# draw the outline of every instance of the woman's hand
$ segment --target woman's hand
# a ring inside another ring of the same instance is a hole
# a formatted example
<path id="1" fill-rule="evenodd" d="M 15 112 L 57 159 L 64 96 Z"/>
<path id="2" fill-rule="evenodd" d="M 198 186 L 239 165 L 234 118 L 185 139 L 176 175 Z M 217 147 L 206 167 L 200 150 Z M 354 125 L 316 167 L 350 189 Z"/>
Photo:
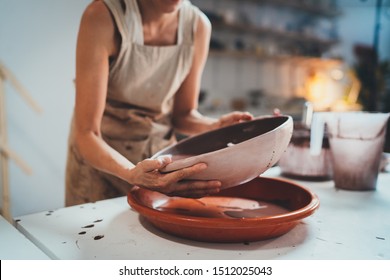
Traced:
<path id="1" fill-rule="evenodd" d="M 231 125 L 237 123 L 245 121 L 249 121 L 253 119 L 253 115 L 247 112 L 241 112 L 235 111 L 224 115 L 220 117 L 217 123 L 217 128 L 219 128 Z"/>
<path id="2" fill-rule="evenodd" d="M 221 182 L 217 181 L 185 180 L 185 179 L 194 174 L 198 173 L 207 168 L 206 163 L 200 163 L 187 168 L 185 168 L 172 172 L 164 174 L 159 171 L 173 160 L 168 156 L 163 156 L 156 159 L 146 159 L 138 163 L 131 171 L 129 182 L 134 185 L 151 190 L 160 192 L 170 196 L 192 197 L 193 198 L 206 196 L 210 194 L 214 194 L 219 192 L 221 186 Z"/>

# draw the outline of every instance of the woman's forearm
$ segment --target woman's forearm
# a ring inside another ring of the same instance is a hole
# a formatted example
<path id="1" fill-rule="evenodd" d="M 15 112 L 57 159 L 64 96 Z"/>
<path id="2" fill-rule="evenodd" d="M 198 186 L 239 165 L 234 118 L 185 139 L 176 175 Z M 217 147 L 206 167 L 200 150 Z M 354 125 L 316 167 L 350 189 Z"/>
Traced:
<path id="1" fill-rule="evenodd" d="M 197 110 L 193 109 L 189 113 L 177 116 L 172 120 L 174 128 L 179 132 L 186 135 L 192 135 L 205 132 L 219 127 L 219 120 L 217 119 L 205 116 L 198 112 Z"/>
<path id="2" fill-rule="evenodd" d="M 197 111 L 198 110 L 192 109 L 189 113 L 185 114 L 177 115 L 173 119 L 173 123 L 175 128 L 181 133 L 188 135 L 192 135 L 223 127 L 227 126 L 244 121 L 248 121 L 253 119 L 253 115 L 248 112 L 240 112 L 236 111 L 223 115 L 217 119 L 204 116 Z"/>
<path id="3" fill-rule="evenodd" d="M 110 174 L 120 178 L 126 181 L 131 181 L 129 177 L 129 172 L 135 165 L 110 146 L 98 135 L 92 131 L 87 131 L 85 132 L 76 132 L 75 143 L 76 141 L 76 148 L 83 159 L 89 164 L 95 168 L 99 170 Z"/>

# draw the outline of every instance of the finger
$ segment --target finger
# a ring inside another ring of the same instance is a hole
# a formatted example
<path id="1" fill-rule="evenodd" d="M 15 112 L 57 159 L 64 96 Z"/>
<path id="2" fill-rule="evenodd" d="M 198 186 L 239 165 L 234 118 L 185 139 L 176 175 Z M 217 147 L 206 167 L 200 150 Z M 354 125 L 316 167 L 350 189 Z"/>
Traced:
<path id="1" fill-rule="evenodd" d="M 237 119 L 240 120 L 249 120 L 253 118 L 253 115 L 251 113 L 247 112 L 238 112 L 236 116 L 236 121 Z"/>
<path id="2" fill-rule="evenodd" d="M 247 121 L 253 119 L 253 115 L 248 112 L 240 112 L 236 111 L 222 117 L 221 120 L 221 122 L 226 124 L 239 122 L 242 121 Z"/>
<path id="3" fill-rule="evenodd" d="M 280 109 L 276 108 L 274 108 L 273 111 L 273 115 L 276 116 L 280 116 L 281 114 L 281 113 Z"/>
<path id="4" fill-rule="evenodd" d="M 233 112 L 230 116 L 231 121 L 233 122 L 237 122 L 241 120 L 243 116 L 243 113 L 239 112 Z"/>
<path id="5" fill-rule="evenodd" d="M 243 114 L 242 112 L 241 119 L 241 120 L 245 121 L 252 120 L 254 118 L 253 115 L 248 112 L 244 112 Z"/>
<path id="6" fill-rule="evenodd" d="M 157 157 L 157 160 L 160 161 L 161 165 L 158 169 L 165 167 L 167 165 L 172 162 L 172 155 L 165 155 Z"/>
<path id="7" fill-rule="evenodd" d="M 185 168 L 166 174 L 165 177 L 166 180 L 171 183 L 177 182 L 184 179 L 189 177 L 202 171 L 206 169 L 207 167 L 208 166 L 204 163 L 199 163 L 192 166 Z"/>
<path id="8" fill-rule="evenodd" d="M 168 164 L 172 162 L 172 158 L 171 155 L 163 155 L 165 156 L 161 156 L 155 159 L 146 159 L 139 163 L 139 165 L 141 165 L 144 171 L 147 172 L 153 171 L 157 169 L 160 169 L 164 167 Z"/>
<path id="9" fill-rule="evenodd" d="M 179 185 L 178 182 L 207 168 L 207 165 L 204 163 L 199 163 L 192 166 L 168 173 L 162 173 L 157 169 L 153 169 L 149 171 L 142 174 L 142 182 L 138 183 L 140 185 L 149 189 L 157 191 L 168 194 L 176 190 Z M 151 163 L 150 160 L 145 160 L 140 163 L 148 166 L 148 167 L 152 166 L 157 163 Z"/>

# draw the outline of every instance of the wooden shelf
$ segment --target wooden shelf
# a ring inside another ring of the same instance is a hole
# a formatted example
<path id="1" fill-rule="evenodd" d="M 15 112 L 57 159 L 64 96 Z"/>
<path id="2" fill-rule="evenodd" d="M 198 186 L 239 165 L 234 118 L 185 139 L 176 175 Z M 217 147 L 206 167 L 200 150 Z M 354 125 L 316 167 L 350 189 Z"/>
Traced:
<path id="1" fill-rule="evenodd" d="M 330 17 L 335 17 L 339 16 L 343 13 L 340 11 L 335 7 L 322 7 L 315 4 L 309 4 L 304 2 L 308 2 L 304 0 L 245 0 L 258 4 L 269 5 L 285 7 L 294 9 L 296 10 L 305 12 L 319 16 Z M 238 1 L 243 1 L 241 0 L 235 0 Z"/>
<path id="2" fill-rule="evenodd" d="M 235 21 L 226 21 L 224 14 L 219 13 L 215 10 L 210 9 L 209 17 L 212 23 L 213 29 L 213 39 L 211 47 L 220 50 L 237 48 L 237 50 L 245 50 L 244 55 L 233 55 L 238 56 L 250 57 L 259 49 L 263 49 L 258 52 L 269 54 L 284 54 L 302 56 L 311 56 L 320 57 L 334 46 L 339 43 L 334 27 L 326 21 L 333 21 L 333 17 L 339 16 L 341 13 L 336 6 L 330 3 L 321 5 L 317 2 L 312 0 L 234 0 L 237 5 L 236 9 L 240 10 L 244 1 L 245 2 L 258 7 L 268 6 L 277 11 L 283 8 L 290 9 L 292 14 L 297 16 L 293 18 L 291 23 L 285 23 L 285 28 L 274 26 L 263 26 L 255 24 L 249 19 L 242 18 L 243 15 L 235 11 L 237 17 Z M 316 21 L 318 17 L 328 17 L 325 21 L 326 27 L 321 28 Z M 224 32 L 232 34 L 222 40 Z M 312 20 L 315 24 L 310 24 Z"/>
<path id="3" fill-rule="evenodd" d="M 281 31 L 269 28 L 263 28 L 244 24 L 230 23 L 212 22 L 213 28 L 218 29 L 223 29 L 230 30 L 235 32 L 244 33 L 249 33 L 255 35 L 260 35 L 264 36 L 275 37 L 280 40 L 285 40 L 297 42 L 302 42 L 321 45 L 324 45 L 324 47 L 329 47 L 333 45 L 338 43 L 338 40 L 332 39 L 325 39 L 319 38 L 312 36 L 305 35 L 298 32 L 293 32 Z"/>
<path id="4" fill-rule="evenodd" d="M 323 58 L 308 56 L 284 55 L 267 55 L 259 54 L 253 51 L 246 51 L 224 50 L 223 51 L 217 50 L 210 50 L 209 55 L 216 57 L 220 56 L 223 57 L 228 57 L 241 59 L 242 58 L 254 59 L 264 61 L 270 60 L 274 61 L 300 63 L 305 63 L 321 64 L 324 66 L 336 66 L 341 64 L 342 62 L 341 60 L 334 58 L 335 59 L 329 58 Z"/>
<path id="5" fill-rule="evenodd" d="M 277 62 L 294 61 L 308 63 L 315 63 L 322 66 L 342 63 L 341 59 L 329 59 L 323 58 L 330 49 L 339 43 L 333 23 L 335 17 L 341 14 L 336 5 L 330 2 L 322 5 L 314 0 L 232 0 L 229 11 L 235 15 L 229 19 L 224 13 L 217 10 L 220 5 L 208 6 L 209 11 L 205 10 L 212 24 L 213 30 L 210 46 L 210 55 L 216 57 L 224 57 L 250 59 L 255 59 L 259 61 L 272 61 Z M 260 20 L 247 11 L 253 7 L 261 9 L 268 6 L 275 15 L 265 21 L 268 25 L 262 26 Z M 278 23 L 277 15 L 284 15 L 286 11 L 290 16 L 280 24 L 271 24 L 273 22 Z M 244 3 L 248 4 L 244 8 Z"/>

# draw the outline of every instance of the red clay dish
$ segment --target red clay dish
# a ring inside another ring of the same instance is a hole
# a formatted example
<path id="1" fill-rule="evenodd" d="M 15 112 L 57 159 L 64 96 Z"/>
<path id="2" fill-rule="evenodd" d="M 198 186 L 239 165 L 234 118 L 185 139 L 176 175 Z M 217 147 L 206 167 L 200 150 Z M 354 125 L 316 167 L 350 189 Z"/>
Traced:
<path id="1" fill-rule="evenodd" d="M 163 194 L 140 188 L 134 188 L 127 196 L 129 205 L 143 216 L 153 225 L 164 232 L 175 236 L 198 241 L 223 243 L 259 241 L 280 236 L 290 231 L 303 219 L 311 215 L 319 206 L 319 199 L 314 193 L 302 186 L 284 179 L 259 177 L 240 185 L 222 190 L 219 194 L 198 199 L 175 197 L 169 197 Z"/>

